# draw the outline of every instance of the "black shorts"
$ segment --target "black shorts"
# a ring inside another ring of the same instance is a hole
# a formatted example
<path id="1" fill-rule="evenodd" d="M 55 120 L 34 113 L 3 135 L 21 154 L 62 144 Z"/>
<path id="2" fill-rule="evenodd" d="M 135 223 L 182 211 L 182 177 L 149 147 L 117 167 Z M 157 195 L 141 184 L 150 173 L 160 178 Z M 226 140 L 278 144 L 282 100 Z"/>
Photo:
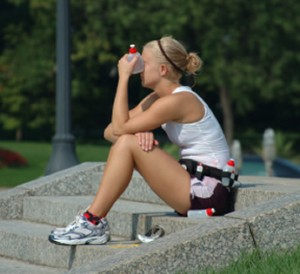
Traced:
<path id="1" fill-rule="evenodd" d="M 191 206 L 190 210 L 213 208 L 216 210 L 215 215 L 223 215 L 230 212 L 231 210 L 231 199 L 230 190 L 229 190 L 220 183 L 218 183 L 215 188 L 212 196 L 208 198 L 202 198 L 190 195 L 191 202 Z"/>

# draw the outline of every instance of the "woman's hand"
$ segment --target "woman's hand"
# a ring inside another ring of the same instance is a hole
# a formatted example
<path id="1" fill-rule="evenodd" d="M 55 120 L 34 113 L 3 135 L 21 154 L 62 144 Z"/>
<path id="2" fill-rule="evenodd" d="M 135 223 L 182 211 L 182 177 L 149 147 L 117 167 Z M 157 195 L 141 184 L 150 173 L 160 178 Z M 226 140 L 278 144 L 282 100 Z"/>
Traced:
<path id="1" fill-rule="evenodd" d="M 128 54 L 126 54 L 119 60 L 118 65 L 118 70 L 119 76 L 125 76 L 129 77 L 132 73 L 135 65 L 138 59 L 138 57 L 136 56 L 130 61 L 128 61 Z"/>
<path id="2" fill-rule="evenodd" d="M 137 137 L 138 141 L 139 144 L 142 149 L 143 150 L 147 152 L 153 150 L 154 147 L 159 145 L 159 143 L 158 141 L 154 139 L 154 134 L 151 132 L 139 132 L 141 133 L 136 133 L 135 136 Z"/>

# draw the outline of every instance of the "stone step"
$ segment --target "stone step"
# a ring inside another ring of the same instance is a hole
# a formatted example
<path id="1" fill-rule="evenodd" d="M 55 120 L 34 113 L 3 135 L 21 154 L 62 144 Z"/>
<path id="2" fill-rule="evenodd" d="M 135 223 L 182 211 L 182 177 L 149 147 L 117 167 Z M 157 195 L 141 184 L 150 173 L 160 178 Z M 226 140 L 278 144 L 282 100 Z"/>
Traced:
<path id="1" fill-rule="evenodd" d="M 258 204 L 263 203 L 287 194 L 291 193 L 300 192 L 300 185 L 297 179 L 282 178 L 278 178 L 272 177 L 272 181 L 269 177 L 247 176 L 241 176 L 240 179 L 241 183 L 240 187 L 236 189 L 234 210 L 240 210 Z M 155 194 L 144 180 L 142 176 L 135 172 L 129 185 L 121 197 L 122 198 L 128 200 L 165 205 L 164 201 L 163 201 Z M 99 174 L 101 179 L 102 174 Z"/>
<path id="2" fill-rule="evenodd" d="M 83 265 L 79 267 L 72 268 L 69 272 L 74 274 L 85 273 L 198 273 L 206 267 L 213 266 L 220 266 L 220 262 L 225 260 L 230 261 L 243 251 L 253 251 L 253 245 L 251 239 L 251 235 L 242 220 L 227 220 L 223 217 L 214 217 L 216 218 L 199 219 L 198 224 L 166 236 L 148 244 L 143 244 L 138 248 L 129 250 L 128 252 L 120 252 L 112 256 L 105 257 L 89 265 Z"/>
<path id="3" fill-rule="evenodd" d="M 28 196 L 74 196 L 89 195 L 94 196 L 97 190 L 101 178 L 105 163 L 84 163 L 74 167 L 51 175 L 42 177 L 13 189 L 7 193 L 0 192 L 0 217 L 4 219 L 9 218 L 21 218 L 22 211 L 23 197 Z M 300 188 L 299 182 L 297 185 L 297 180 L 293 180 L 284 178 L 276 178 L 252 176 L 240 176 L 240 180 L 242 184 L 238 191 L 235 207 L 238 210 L 279 197 L 284 194 L 298 192 Z M 166 204 L 152 191 L 139 173 L 134 172 L 132 179 L 129 186 L 123 194 L 121 198 L 125 199 L 140 202 L 154 203 L 164 205 Z"/>
<path id="4" fill-rule="evenodd" d="M 134 174 L 131 184 L 121 198 L 129 200 L 118 200 L 108 216 L 114 235 L 126 235 L 120 239 L 114 237 L 112 243 L 104 246 L 80 246 L 72 247 L 55 245 L 48 242 L 49 231 L 55 226 L 64 226 L 73 220 L 78 210 L 87 208 L 96 192 L 103 168 L 103 164 L 87 163 L 72 169 L 38 179 L 11 190 L 0 194 L 0 259 L 20 260 L 19 264 L 35 264 L 39 267 L 53 267 L 53 271 L 61 272 L 72 268 L 71 273 L 144 273 L 197 272 L 201 266 L 216 265 L 223 265 L 233 259 L 238 259 L 242 251 L 249 251 L 257 248 L 290 248 L 299 243 L 299 201 L 300 181 L 282 178 L 248 177 L 241 176 L 242 187 L 236 192 L 236 211 L 223 217 L 194 220 L 186 218 L 175 217 L 173 210 L 167 207 L 153 193 L 138 174 Z M 166 236 L 152 243 L 138 246 L 132 241 L 125 245 L 121 240 L 135 238 L 136 233 L 142 233 L 156 223 L 165 227 Z M 13 218 L 24 218 L 28 220 L 6 220 Z M 6 261 L 8 270 L 12 266 Z M 4 269 L 0 269 L 0 273 L 6 273 Z M 270 235 L 270 226 L 274 231 Z M 62 195 L 66 197 L 56 197 Z"/>
<path id="5" fill-rule="evenodd" d="M 147 203 L 143 203 L 119 199 L 113 206 L 107 217 L 111 228 L 111 232 L 113 235 L 120 236 L 131 239 L 135 239 L 138 233 L 143 234 L 147 231 L 154 225 L 159 224 L 164 226 L 167 234 L 169 234 L 180 229 L 182 229 L 194 224 L 196 220 L 180 217 L 168 206 Z M 23 207 L 23 218 L 29 221 L 49 224 L 56 227 L 59 226 L 65 226 L 72 221 L 73 221 L 79 210 L 84 210 L 92 202 L 93 198 L 92 196 L 71 196 L 57 197 L 42 196 L 38 197 L 25 197 Z"/>
<path id="6" fill-rule="evenodd" d="M 163 205 L 166 203 L 160 199 L 151 189 L 145 181 L 143 177 L 137 172 L 135 170 L 132 177 L 129 185 L 122 195 L 121 198 L 133 201 L 151 203 L 161 204 Z M 95 194 L 97 190 L 102 177 L 103 172 L 96 172 L 93 176 L 89 181 L 85 182 L 84 192 L 82 192 L 82 195 L 88 195 L 92 193 L 94 193 Z M 85 191 L 89 189 L 91 191 Z M 88 187 L 86 186 L 91 185 Z"/>
<path id="7" fill-rule="evenodd" d="M 241 185 L 238 189 L 238 194 L 235 201 L 235 210 L 240 210 L 247 207 L 268 201 L 283 195 L 300 191 L 300 186 L 296 179 L 282 178 L 272 177 L 271 181 L 270 177 L 248 176 L 240 176 Z M 165 202 L 160 199 L 151 189 L 140 174 L 138 172 L 134 172 L 130 183 L 128 187 L 122 195 L 121 198 L 128 200 L 139 202 L 153 203 L 158 204 L 165 205 Z M 100 165 L 102 169 L 92 173 L 93 176 L 89 174 L 89 178 L 88 182 L 83 176 L 84 186 L 80 195 L 94 195 L 98 188 L 103 172 L 104 165 Z M 72 195 L 72 188 L 78 188 L 78 182 L 76 186 L 71 183 L 70 188 L 66 189 L 65 190 L 63 195 Z M 58 196 L 56 194 L 52 196 Z"/>
<path id="8" fill-rule="evenodd" d="M 234 207 L 236 211 L 246 209 L 250 207 L 265 203 L 273 200 L 285 195 L 300 192 L 300 185 L 299 180 L 295 179 L 286 178 L 270 177 L 248 176 L 241 176 L 240 180 L 242 183 L 240 187 L 236 191 L 235 203 Z"/>
<path id="9" fill-rule="evenodd" d="M 9 221 L 5 220 L 0 222 L 0 239 L 1 243 L 0 248 L 0 273 L 15 273 L 13 272 L 3 272 L 15 267 L 22 266 L 24 262 L 32 265 L 50 267 L 55 269 L 48 269 L 50 273 L 62 273 L 62 271 L 68 269 L 88 263 L 98 258 L 101 258 L 115 254 L 126 249 L 129 249 L 138 246 L 130 241 L 124 244 L 122 239 L 115 237 L 112 238 L 112 243 L 106 245 L 82 246 L 70 246 L 56 245 L 48 241 L 49 232 L 52 228 L 51 226 L 44 224 L 40 224 L 18 220 Z M 32 271 L 32 273 L 46 273 L 47 267 L 44 271 L 36 272 Z M 28 265 L 24 268 L 29 270 L 34 266 Z M 1 265 L 2 259 L 6 266 Z M 17 273 L 26 273 L 21 271 Z M 12 259 L 6 261 L 7 258 Z"/>
<path id="10" fill-rule="evenodd" d="M 276 199 L 239 211 L 231 213 L 224 217 L 216 217 L 198 220 L 198 224 L 164 237 L 147 245 L 142 245 L 136 249 L 132 249 L 128 252 L 121 252 L 116 254 L 112 257 L 108 256 L 91 264 L 72 269 L 69 273 L 166 273 L 198 273 L 205 270 L 205 268 L 213 266 L 217 270 L 223 268 L 231 262 L 238 261 L 244 254 L 253 252 L 255 250 L 264 252 L 274 250 L 277 252 L 291 250 L 299 245 L 300 231 L 300 194 L 298 193 L 285 195 Z"/>
<path id="11" fill-rule="evenodd" d="M 65 270 L 43 266 L 39 266 L 32 264 L 11 259 L 3 258 L 0 257 L 0 273 L 5 274 L 21 274 L 19 273 L 26 274 L 61 274 L 65 273 Z"/>

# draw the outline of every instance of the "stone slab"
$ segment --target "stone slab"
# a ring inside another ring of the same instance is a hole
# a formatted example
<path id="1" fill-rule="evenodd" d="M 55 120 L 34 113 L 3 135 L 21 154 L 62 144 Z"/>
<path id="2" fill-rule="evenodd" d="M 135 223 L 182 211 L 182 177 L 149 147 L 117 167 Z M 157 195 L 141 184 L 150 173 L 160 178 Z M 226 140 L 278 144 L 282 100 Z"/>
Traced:
<path id="1" fill-rule="evenodd" d="M 222 267 L 233 260 L 237 260 L 242 252 L 249 252 L 253 251 L 254 247 L 250 232 L 247 225 L 244 221 L 227 219 L 222 217 L 216 217 L 208 219 L 200 219 L 198 225 L 193 226 L 162 238 L 152 243 L 142 245 L 135 249 L 120 252 L 111 257 L 106 257 L 101 260 L 95 261 L 91 264 L 71 269 L 69 273 L 193 273 L 212 265 L 218 267 Z"/>
<path id="2" fill-rule="evenodd" d="M 44 196 L 55 195 L 95 195 L 97 187 L 99 183 L 99 179 L 104 168 L 105 163 L 84 163 L 74 167 L 46 176 L 38 178 L 34 180 L 11 189 L 0 192 L 0 219 L 20 219 L 23 213 L 23 197 L 30 196 L 40 195 Z"/>
<path id="3" fill-rule="evenodd" d="M 47 267 L 34 265 L 27 263 L 14 260 L 0 257 L 0 273 L 3 274 L 54 274 L 62 274 L 66 272 L 66 270 L 58 269 Z"/>
<path id="4" fill-rule="evenodd" d="M 33 195 L 38 196 L 71 195 L 90 195 L 95 193 L 94 185 L 98 185 L 100 177 L 105 165 L 105 163 L 86 162 L 64 170 L 54 173 L 50 175 L 44 176 L 19 186 L 21 188 L 30 189 Z"/>
<path id="5" fill-rule="evenodd" d="M 300 196 L 299 192 L 294 194 L 289 194 L 255 206 L 250 207 L 246 209 L 234 212 L 227 215 L 227 218 L 233 218 L 243 220 L 248 223 L 253 235 L 257 247 L 261 250 L 280 250 L 278 249 L 286 250 L 300 245 Z"/>
<path id="6" fill-rule="evenodd" d="M 271 200 L 290 193 L 300 193 L 300 179 L 279 178 L 271 177 L 247 176 L 241 176 L 240 180 L 242 183 L 241 187 L 238 188 L 236 196 L 235 206 L 235 210 L 241 210 Z"/>
<path id="7" fill-rule="evenodd" d="M 39 265 L 51 266 L 59 268 L 68 268 L 70 253 L 70 248 L 65 246 L 58 249 L 48 241 L 48 235 L 50 231 L 50 227 L 45 225 L 28 223 L 21 221 L 0 221 L 0 255 Z"/>
<path id="8" fill-rule="evenodd" d="M 72 267 L 88 263 L 97 258 L 99 259 L 116 253 L 121 250 L 108 245 L 102 246 L 71 246 L 56 245 L 48 241 L 48 236 L 52 228 L 51 226 L 46 225 L 14 220 L 15 221 L 0 221 L 0 256 L 7 258 L 12 258 L 19 261 L 41 266 L 53 267 L 62 270 L 62 269 L 66 270 Z M 127 248 L 124 246 L 123 250 Z"/>
<path id="9" fill-rule="evenodd" d="M 299 186 L 300 180 L 299 178 L 288 178 L 280 177 L 260 176 L 246 176 L 244 175 L 239 177 L 239 179 L 242 183 L 249 184 L 253 183 L 258 184 L 267 188 L 271 186 L 277 185 L 293 187 L 294 185 L 295 187 Z"/>
<path id="10" fill-rule="evenodd" d="M 121 198 L 123 199 L 142 202 L 160 204 L 165 205 L 165 202 L 158 197 L 151 189 L 144 179 L 139 173 L 135 172 L 134 173 L 132 179 L 128 187 L 122 195 Z"/>
<path id="11" fill-rule="evenodd" d="M 0 192 L 0 219 L 14 219 L 21 218 L 23 214 L 23 201 L 24 197 L 31 195 L 31 193 L 30 189 L 28 189 L 16 188 L 18 187 L 3 191 Z"/>
<path id="12" fill-rule="evenodd" d="M 156 210 L 150 210 L 140 203 L 127 204 L 122 201 L 116 204 L 112 211 L 111 222 L 119 218 L 119 224 L 111 225 L 117 230 L 127 231 L 127 235 L 132 235 L 136 232 L 156 224 L 164 225 L 169 234 L 156 242 L 130 249 L 122 250 L 114 253 L 111 247 L 105 246 L 90 248 L 85 246 L 73 248 L 50 244 L 47 239 L 51 226 L 20 221 L 2 221 L 6 218 L 21 218 L 23 213 L 23 201 L 30 201 L 29 196 L 36 196 L 67 195 L 64 200 L 69 199 L 75 201 L 75 195 L 94 195 L 98 186 L 105 163 L 84 163 L 73 168 L 43 177 L 13 189 L 0 193 L 0 255 L 43 265 L 51 264 L 57 267 L 69 268 L 73 266 L 71 273 L 162 273 L 190 272 L 197 271 L 208 265 L 223 266 L 232 258 L 236 259 L 245 251 L 252 251 L 255 247 L 264 250 L 275 249 L 286 249 L 299 245 L 300 217 L 299 211 L 300 179 L 248 176 L 240 176 L 243 186 L 238 190 L 236 211 L 225 216 L 206 219 L 193 224 L 182 220 L 187 218 L 173 218 L 172 213 Z M 52 214 L 66 211 L 68 215 L 61 215 L 62 219 L 53 222 L 66 223 L 72 221 L 78 210 L 86 207 L 91 201 L 91 196 L 84 200 L 79 196 L 80 203 L 76 209 L 71 203 L 60 203 L 52 197 L 47 197 L 51 203 L 42 205 L 35 204 L 40 198 L 36 197 L 24 207 L 24 217 L 30 210 L 33 214 L 42 213 L 46 217 L 39 221 L 48 222 L 52 218 Z M 139 174 L 135 173 L 130 187 L 122 198 L 147 200 L 165 206 L 154 196 L 148 196 L 149 190 Z M 126 209 L 131 219 L 121 219 L 127 214 Z M 94 260 L 92 264 L 82 265 Z"/>
<path id="13" fill-rule="evenodd" d="M 144 233 L 149 230 L 152 226 L 159 223 L 165 227 L 167 233 L 171 233 L 194 224 L 193 219 L 178 217 L 170 207 L 163 205 L 136 202 L 124 200 L 118 200 L 113 206 L 107 217 L 110 224 L 112 234 L 132 239 L 136 238 L 137 233 Z M 68 196 L 62 197 L 41 196 L 37 197 L 26 197 L 24 200 L 24 219 L 34 222 L 45 223 L 55 226 L 66 226 L 69 222 L 73 221 L 78 212 L 78 211 L 86 209 L 93 199 L 93 196 Z"/>

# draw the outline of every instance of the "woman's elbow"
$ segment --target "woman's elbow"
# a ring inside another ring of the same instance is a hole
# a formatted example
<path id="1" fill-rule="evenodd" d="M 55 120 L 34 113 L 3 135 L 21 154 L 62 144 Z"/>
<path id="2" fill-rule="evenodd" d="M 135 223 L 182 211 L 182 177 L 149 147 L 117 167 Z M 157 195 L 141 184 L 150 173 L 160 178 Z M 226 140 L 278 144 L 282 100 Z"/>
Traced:
<path id="1" fill-rule="evenodd" d="M 106 130 L 104 130 L 104 132 L 103 136 L 105 140 L 109 141 L 109 137 Z"/>
<path id="2" fill-rule="evenodd" d="M 109 126 L 105 128 L 103 136 L 105 140 L 110 141 L 111 141 L 112 137 L 113 136 L 112 131 L 110 126 Z"/>
<path id="3" fill-rule="evenodd" d="M 124 132 L 123 132 L 122 128 L 118 127 L 117 127 L 112 126 L 112 134 L 117 137 L 121 136 L 122 135 L 126 133 Z"/>
<path id="4" fill-rule="evenodd" d="M 107 126 L 109 127 L 105 128 L 103 136 L 105 140 L 106 140 L 112 143 L 115 143 L 118 138 L 118 136 L 114 134 L 114 132 L 112 128 L 112 126 Z"/>

